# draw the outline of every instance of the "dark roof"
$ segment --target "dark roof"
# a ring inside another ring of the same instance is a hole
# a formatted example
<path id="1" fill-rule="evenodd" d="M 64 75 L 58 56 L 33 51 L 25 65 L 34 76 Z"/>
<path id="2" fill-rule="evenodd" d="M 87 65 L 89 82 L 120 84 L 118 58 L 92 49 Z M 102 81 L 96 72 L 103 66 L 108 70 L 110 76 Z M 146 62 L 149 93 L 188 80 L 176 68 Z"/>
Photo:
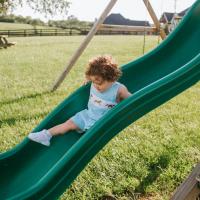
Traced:
<path id="1" fill-rule="evenodd" d="M 150 26 L 150 23 L 148 21 L 144 21 L 132 20 L 125 18 L 120 14 L 113 14 L 115 13 L 111 14 L 104 20 L 103 24 L 121 25 L 134 26 Z"/>
<path id="2" fill-rule="evenodd" d="M 165 19 L 164 15 L 165 15 L 168 21 L 168 22 L 172 22 L 171 21 L 175 13 L 165 12 L 164 12 L 161 17 L 160 19 L 160 23 L 161 22 L 165 23 L 166 22 Z M 183 17 L 187 12 L 190 8 L 190 7 L 184 10 L 179 13 L 178 12 L 178 16 Z"/>
<path id="3" fill-rule="evenodd" d="M 188 8 L 184 10 L 177 14 L 180 16 L 184 16 L 190 8 L 191 7 Z"/>
<path id="4" fill-rule="evenodd" d="M 161 17 L 160 20 L 160 22 L 165 22 L 165 17 L 163 16 L 166 16 L 167 20 L 167 22 L 170 22 L 172 19 L 174 15 L 174 13 L 166 12 L 164 12 Z"/>

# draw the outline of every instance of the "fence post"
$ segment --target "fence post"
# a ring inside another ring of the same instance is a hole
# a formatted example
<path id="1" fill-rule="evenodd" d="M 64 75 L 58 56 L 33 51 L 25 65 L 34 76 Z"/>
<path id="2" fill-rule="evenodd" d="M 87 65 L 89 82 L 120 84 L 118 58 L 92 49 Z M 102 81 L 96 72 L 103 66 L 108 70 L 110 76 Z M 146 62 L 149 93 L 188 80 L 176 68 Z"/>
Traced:
<path id="1" fill-rule="evenodd" d="M 69 35 L 71 36 L 72 34 L 72 27 L 70 27 Z"/>

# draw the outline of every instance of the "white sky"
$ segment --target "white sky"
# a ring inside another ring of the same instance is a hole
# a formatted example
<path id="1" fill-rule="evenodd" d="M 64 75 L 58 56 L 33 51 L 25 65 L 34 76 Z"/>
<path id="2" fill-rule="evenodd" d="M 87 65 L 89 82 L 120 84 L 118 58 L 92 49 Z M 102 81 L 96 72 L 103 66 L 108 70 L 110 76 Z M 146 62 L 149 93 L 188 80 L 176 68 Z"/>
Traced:
<path id="1" fill-rule="evenodd" d="M 71 4 L 69 10 L 69 12 L 67 16 L 72 15 L 76 16 L 79 20 L 90 21 L 94 21 L 94 19 L 99 17 L 109 2 L 108 0 L 70 0 Z M 122 14 L 125 18 L 128 18 L 134 20 L 147 20 L 151 21 L 151 19 L 144 5 L 143 0 L 118 0 L 117 2 L 112 9 L 110 13 L 118 13 Z M 151 4 L 155 11 L 157 16 L 160 17 L 161 13 L 164 12 L 174 12 L 175 10 L 175 1 L 177 2 L 176 5 L 176 11 L 179 12 L 183 10 L 192 5 L 195 1 L 196 0 L 150 0 Z M 65 19 L 68 17 L 58 16 L 53 17 L 55 18 L 50 18 L 46 19 L 45 17 L 40 14 L 36 13 L 26 6 L 22 7 L 24 8 L 19 8 L 13 12 L 14 14 L 19 15 L 26 16 L 30 16 L 33 18 L 39 18 L 45 21 L 49 19 Z"/>

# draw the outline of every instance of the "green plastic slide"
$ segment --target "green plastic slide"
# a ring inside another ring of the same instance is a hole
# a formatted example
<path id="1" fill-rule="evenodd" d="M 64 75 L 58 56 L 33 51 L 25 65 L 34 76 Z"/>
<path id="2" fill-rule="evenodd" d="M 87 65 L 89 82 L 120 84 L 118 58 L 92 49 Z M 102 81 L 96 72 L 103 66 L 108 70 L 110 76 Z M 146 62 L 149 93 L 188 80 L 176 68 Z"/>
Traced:
<path id="1" fill-rule="evenodd" d="M 196 83 L 200 80 L 200 0 L 197 0 L 176 29 L 159 46 L 149 53 L 138 59 L 122 66 L 123 75 L 120 81 L 127 86 L 133 95 L 116 106 L 111 110 L 90 129 L 82 136 L 76 132 L 70 132 L 62 136 L 58 136 L 52 139 L 51 147 L 47 147 L 31 141 L 27 138 L 11 150 L 7 152 L 0 154 L 0 199 L 18 200 L 29 199 L 35 200 L 44 199 L 57 199 L 66 189 L 90 161 L 110 140 L 126 127 L 144 115 Z M 89 84 L 80 88 L 67 98 L 50 113 L 34 130 L 35 131 L 50 127 L 63 122 L 79 111 L 86 108 L 89 96 Z"/>

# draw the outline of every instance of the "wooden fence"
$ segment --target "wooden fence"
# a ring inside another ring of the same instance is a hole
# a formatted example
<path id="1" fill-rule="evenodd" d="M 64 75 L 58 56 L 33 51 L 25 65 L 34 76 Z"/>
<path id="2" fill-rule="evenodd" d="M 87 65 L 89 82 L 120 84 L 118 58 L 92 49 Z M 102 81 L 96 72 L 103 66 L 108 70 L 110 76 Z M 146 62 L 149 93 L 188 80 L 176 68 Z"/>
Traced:
<path id="1" fill-rule="evenodd" d="M 89 29 L 87 28 L 81 28 L 71 27 L 73 28 L 61 29 L 25 29 L 7 30 L 0 30 L 0 35 L 2 35 L 10 37 L 20 37 L 37 36 L 61 36 L 78 35 L 84 35 L 88 33 Z"/>
<path id="2" fill-rule="evenodd" d="M 81 35 L 86 35 L 90 31 L 90 27 L 86 28 L 70 27 L 71 28 L 61 29 L 26 29 L 6 30 L 0 30 L 0 35 L 4 36 L 13 37 L 20 37 L 39 36 L 62 36 Z M 144 33 L 148 35 L 155 34 L 157 34 L 153 28 L 149 28 L 149 27 L 141 29 L 141 27 L 137 28 L 134 27 L 130 30 L 124 29 L 107 29 L 100 27 L 96 34 L 99 35 L 112 35 L 116 34 L 135 35 L 143 35 Z"/>

